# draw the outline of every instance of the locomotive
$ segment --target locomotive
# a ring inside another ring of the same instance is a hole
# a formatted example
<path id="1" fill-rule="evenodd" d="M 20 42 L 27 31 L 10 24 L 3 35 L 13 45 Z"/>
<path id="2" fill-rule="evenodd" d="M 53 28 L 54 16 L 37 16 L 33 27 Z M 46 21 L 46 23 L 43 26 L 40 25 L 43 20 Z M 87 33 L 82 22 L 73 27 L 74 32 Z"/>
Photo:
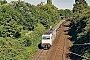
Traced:
<path id="1" fill-rule="evenodd" d="M 63 21 L 59 21 L 61 22 L 59 23 L 53 28 L 49 30 L 45 33 L 42 35 L 41 46 L 43 49 L 49 49 L 52 45 L 52 44 L 56 37 L 56 35 L 58 28 L 60 28 L 65 21 L 66 20 L 61 20 Z"/>
<path id="2" fill-rule="evenodd" d="M 56 37 L 56 29 L 54 30 L 52 29 L 50 30 L 44 34 L 42 36 L 42 42 L 41 47 L 45 49 L 49 49 L 52 44 L 52 43 Z"/>

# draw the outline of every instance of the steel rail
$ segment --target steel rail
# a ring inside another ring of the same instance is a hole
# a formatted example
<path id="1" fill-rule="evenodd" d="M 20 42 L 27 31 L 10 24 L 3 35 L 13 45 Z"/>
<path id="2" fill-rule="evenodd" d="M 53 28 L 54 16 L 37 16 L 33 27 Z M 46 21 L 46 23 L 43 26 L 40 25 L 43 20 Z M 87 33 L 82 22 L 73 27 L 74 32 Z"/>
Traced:
<path id="1" fill-rule="evenodd" d="M 43 48 L 40 53 L 38 55 L 35 60 L 38 60 L 39 57 L 43 51 Z"/>

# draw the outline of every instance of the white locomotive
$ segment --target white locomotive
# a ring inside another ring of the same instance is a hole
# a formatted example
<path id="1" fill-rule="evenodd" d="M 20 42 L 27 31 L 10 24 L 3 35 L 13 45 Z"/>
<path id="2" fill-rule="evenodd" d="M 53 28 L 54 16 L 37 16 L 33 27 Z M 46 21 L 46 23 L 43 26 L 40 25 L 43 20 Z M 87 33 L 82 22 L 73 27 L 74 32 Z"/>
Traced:
<path id="1" fill-rule="evenodd" d="M 43 49 L 49 49 L 52 45 L 52 44 L 56 37 L 56 33 L 59 27 L 60 28 L 65 22 L 65 20 L 61 20 L 63 21 L 59 21 L 61 22 L 59 23 L 53 28 L 48 31 L 44 34 L 42 35 L 41 46 Z"/>
<path id="2" fill-rule="evenodd" d="M 52 44 L 52 43 L 56 37 L 56 29 L 52 30 L 54 29 L 49 30 L 49 31 L 42 35 L 42 40 L 41 47 L 45 49 L 49 49 Z"/>

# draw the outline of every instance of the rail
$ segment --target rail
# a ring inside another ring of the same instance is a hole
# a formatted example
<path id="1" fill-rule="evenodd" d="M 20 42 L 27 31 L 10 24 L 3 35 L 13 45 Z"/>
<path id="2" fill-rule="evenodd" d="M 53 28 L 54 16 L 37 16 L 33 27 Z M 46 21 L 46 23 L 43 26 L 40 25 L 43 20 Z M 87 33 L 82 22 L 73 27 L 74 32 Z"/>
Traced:
<path id="1" fill-rule="evenodd" d="M 82 46 L 86 45 L 90 45 L 90 43 L 85 43 L 83 44 L 72 44 L 75 45 Z"/>
<path id="2" fill-rule="evenodd" d="M 39 58 L 39 57 L 43 51 L 42 49 L 38 55 L 35 60 L 38 60 Z"/>
<path id="3" fill-rule="evenodd" d="M 37 56 L 31 59 L 32 60 L 45 60 L 47 57 L 48 50 L 46 50 L 40 49 L 42 50 L 38 50 L 40 51 Z"/>

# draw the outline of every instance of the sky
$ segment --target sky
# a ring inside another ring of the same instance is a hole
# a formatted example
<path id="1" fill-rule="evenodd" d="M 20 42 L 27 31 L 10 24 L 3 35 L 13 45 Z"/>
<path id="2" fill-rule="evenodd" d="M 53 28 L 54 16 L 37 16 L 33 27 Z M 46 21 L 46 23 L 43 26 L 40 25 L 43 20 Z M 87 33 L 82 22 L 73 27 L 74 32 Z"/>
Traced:
<path id="1" fill-rule="evenodd" d="M 52 3 L 59 9 L 72 9 L 73 7 L 74 1 L 76 0 L 52 0 Z M 29 3 L 35 5 L 39 4 L 41 1 L 47 3 L 47 0 L 24 0 L 24 1 Z M 86 0 L 89 6 L 90 6 L 90 0 Z M 7 0 L 9 2 L 13 0 Z"/>

